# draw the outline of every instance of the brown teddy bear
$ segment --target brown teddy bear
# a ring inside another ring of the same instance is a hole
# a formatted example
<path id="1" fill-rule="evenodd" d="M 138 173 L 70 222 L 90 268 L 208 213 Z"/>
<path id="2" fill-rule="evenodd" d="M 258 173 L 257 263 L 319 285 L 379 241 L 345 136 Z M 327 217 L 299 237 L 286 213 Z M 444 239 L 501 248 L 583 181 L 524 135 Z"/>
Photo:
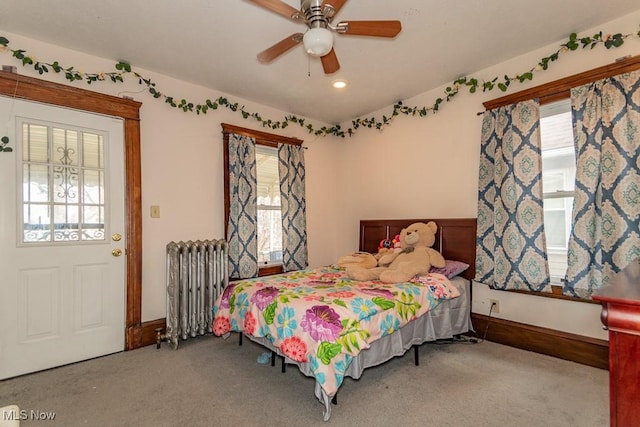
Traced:
<path id="1" fill-rule="evenodd" d="M 346 271 L 347 276 L 357 281 L 380 280 L 386 283 L 406 282 L 418 274 L 427 274 L 432 266 L 439 267 L 445 267 L 445 261 L 442 255 L 431 247 L 435 242 L 435 234 L 437 230 L 437 224 L 431 221 L 427 223 L 420 222 L 412 224 L 401 231 L 400 236 L 401 251 L 385 254 L 378 261 L 378 267 L 368 268 L 357 265 L 347 266 Z"/>

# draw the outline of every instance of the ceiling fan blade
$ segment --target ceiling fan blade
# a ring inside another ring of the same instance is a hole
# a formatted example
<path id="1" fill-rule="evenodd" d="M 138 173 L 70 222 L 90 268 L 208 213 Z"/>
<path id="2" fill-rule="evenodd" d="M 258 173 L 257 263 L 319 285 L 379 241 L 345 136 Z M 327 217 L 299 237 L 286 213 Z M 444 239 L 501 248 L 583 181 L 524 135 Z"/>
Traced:
<path id="1" fill-rule="evenodd" d="M 347 0 L 325 0 L 323 4 L 323 8 L 328 7 L 332 8 L 333 9 L 333 13 L 331 17 L 335 16 L 340 10 L 343 7 Z"/>
<path id="2" fill-rule="evenodd" d="M 339 34 L 383 37 L 393 38 L 402 30 L 401 22 L 396 20 L 391 21 L 342 21 L 337 24 L 337 30 Z"/>
<path id="3" fill-rule="evenodd" d="M 290 5 L 279 0 L 249 0 L 254 3 L 281 15 L 287 18 L 295 20 L 297 16 L 300 16 L 300 11 L 291 6 Z"/>
<path id="4" fill-rule="evenodd" d="M 296 33 L 291 35 L 270 47 L 265 50 L 261 52 L 257 55 L 258 60 L 262 63 L 266 63 L 270 62 L 302 42 L 303 34 L 301 33 Z"/>
<path id="5" fill-rule="evenodd" d="M 340 69 L 340 65 L 338 60 L 334 49 L 332 48 L 329 53 L 321 57 L 321 60 L 325 74 L 332 74 Z"/>

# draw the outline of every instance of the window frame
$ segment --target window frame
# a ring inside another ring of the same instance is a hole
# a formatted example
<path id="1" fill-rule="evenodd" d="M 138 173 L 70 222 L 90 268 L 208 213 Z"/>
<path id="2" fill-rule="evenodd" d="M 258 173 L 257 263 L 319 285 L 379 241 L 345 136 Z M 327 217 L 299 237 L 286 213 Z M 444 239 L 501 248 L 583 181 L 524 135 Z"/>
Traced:
<path id="1" fill-rule="evenodd" d="M 230 205 L 229 182 L 229 154 L 228 149 L 229 135 L 231 133 L 254 138 L 257 145 L 262 145 L 274 148 L 277 148 L 280 143 L 301 146 L 304 141 L 294 137 L 287 137 L 262 131 L 245 128 L 225 123 L 221 123 L 223 136 L 223 146 L 224 192 L 224 234 L 226 239 L 228 227 Z M 258 277 L 282 273 L 283 271 L 282 263 L 277 264 L 271 264 L 263 267 L 259 267 Z"/>
<path id="2" fill-rule="evenodd" d="M 84 159 L 84 135 L 94 135 L 99 139 L 102 146 L 103 162 L 107 161 L 109 154 L 109 145 L 105 133 L 101 131 L 34 119 L 20 118 L 19 123 L 19 131 L 23 144 L 18 150 L 21 166 L 18 172 L 18 181 L 21 185 L 19 193 L 19 204 L 21 208 L 18 214 L 19 218 L 18 229 L 20 231 L 17 246 L 22 247 L 50 246 L 85 245 L 103 244 L 107 242 L 107 236 L 111 234 L 109 230 L 109 224 L 104 222 L 106 209 L 110 202 L 107 197 L 109 185 L 105 175 L 105 165 L 99 166 L 87 166 Z M 27 201 L 25 194 L 25 166 L 42 166 L 47 168 L 48 172 L 47 184 L 49 193 L 46 201 Z M 53 153 L 54 133 L 56 129 L 60 131 L 77 133 L 77 164 L 73 165 L 56 164 Z M 25 210 L 26 205 L 46 207 L 50 214 L 46 229 L 50 234 L 49 239 L 25 240 L 26 225 Z M 78 181 L 78 202 L 74 204 L 54 200 L 53 191 L 53 185 L 56 170 L 74 170 Z M 37 126 L 46 128 L 47 148 L 47 160 L 39 160 L 25 159 L 23 151 L 25 146 L 31 143 L 30 136 L 25 136 L 25 126 Z M 54 211 L 56 207 L 66 207 L 70 205 L 75 206 L 78 218 L 77 228 L 70 228 L 62 227 L 61 229 L 75 230 L 78 234 L 78 239 L 56 239 L 55 235 L 56 227 Z M 102 189 L 104 200 L 95 203 L 86 203 L 83 191 L 86 171 L 96 171 L 100 173 L 102 178 Z M 84 207 L 98 207 L 101 211 L 100 215 L 102 222 L 97 224 L 102 232 L 102 238 L 82 238 L 83 231 L 96 228 L 87 226 Z"/>
<path id="3" fill-rule="evenodd" d="M 494 109 L 499 107 L 533 99 L 538 99 L 540 106 L 569 98 L 571 89 L 576 87 L 621 74 L 640 70 L 640 55 L 625 58 L 621 58 L 615 62 L 567 77 L 484 102 L 483 105 L 486 110 Z M 600 302 L 562 295 L 562 285 L 551 284 L 552 292 L 537 292 L 525 290 L 507 290 L 511 292 L 577 301 L 587 303 L 598 304 Z"/>

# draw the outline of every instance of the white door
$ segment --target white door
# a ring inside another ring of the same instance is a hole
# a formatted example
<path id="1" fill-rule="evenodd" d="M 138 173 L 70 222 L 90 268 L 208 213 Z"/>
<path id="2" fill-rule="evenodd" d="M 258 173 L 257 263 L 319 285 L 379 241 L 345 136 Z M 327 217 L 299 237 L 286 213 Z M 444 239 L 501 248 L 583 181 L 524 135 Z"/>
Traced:
<path id="1" fill-rule="evenodd" d="M 124 169 L 123 122 L 118 119 L 35 103 L 0 97 L 0 137 L 8 135 L 13 152 L 0 152 L 0 380 L 124 350 L 125 340 Z"/>

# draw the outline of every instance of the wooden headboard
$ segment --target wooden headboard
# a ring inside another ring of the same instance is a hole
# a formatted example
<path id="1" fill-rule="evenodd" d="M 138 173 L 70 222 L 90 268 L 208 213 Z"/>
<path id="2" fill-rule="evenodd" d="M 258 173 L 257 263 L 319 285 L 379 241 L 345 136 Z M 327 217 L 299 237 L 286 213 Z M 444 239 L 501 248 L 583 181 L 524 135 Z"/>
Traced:
<path id="1" fill-rule="evenodd" d="M 442 253 L 445 259 L 461 261 L 471 266 L 461 275 L 471 281 L 475 276 L 476 230 L 477 218 L 447 218 L 445 219 L 400 219 L 378 220 L 360 220 L 360 237 L 359 250 L 371 253 L 377 253 L 380 241 L 387 238 L 392 239 L 395 235 L 400 234 L 402 229 L 415 222 L 422 222 L 435 221 L 438 226 L 434 248 Z"/>

